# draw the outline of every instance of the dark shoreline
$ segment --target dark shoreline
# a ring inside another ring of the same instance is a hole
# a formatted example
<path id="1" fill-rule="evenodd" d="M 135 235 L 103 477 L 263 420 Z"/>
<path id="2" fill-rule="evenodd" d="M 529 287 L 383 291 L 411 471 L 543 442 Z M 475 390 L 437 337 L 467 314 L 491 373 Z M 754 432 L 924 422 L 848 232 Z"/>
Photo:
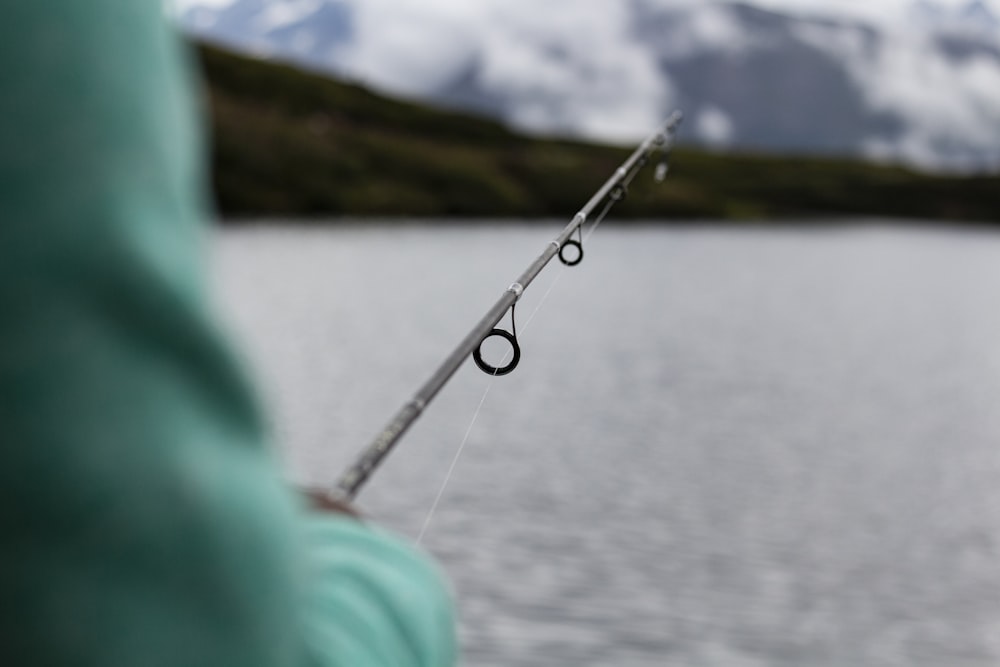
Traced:
<path id="1" fill-rule="evenodd" d="M 811 230 L 896 229 L 964 231 L 1000 233 L 1000 226 L 994 221 L 963 220 L 951 221 L 936 219 L 896 218 L 874 216 L 840 217 L 820 217 L 808 219 L 684 219 L 614 218 L 612 213 L 601 225 L 629 228 L 642 228 L 657 227 L 683 229 L 794 230 Z M 337 215 L 324 217 L 297 217 L 285 218 L 274 216 L 222 217 L 214 219 L 215 226 L 224 229 L 282 228 L 303 229 L 362 229 L 368 227 L 435 228 L 489 226 L 498 227 L 523 227 L 560 229 L 570 221 L 570 216 L 563 218 L 549 216 L 534 218 L 490 217 L 464 217 L 377 216 Z"/>
<path id="2" fill-rule="evenodd" d="M 516 133 L 494 121 L 386 98 L 366 89 L 281 64 L 240 56 L 203 44 L 198 49 L 207 81 L 207 97 L 211 108 L 214 192 L 224 218 L 301 218 L 324 219 L 348 217 L 493 219 L 498 218 L 570 218 L 628 155 L 632 148 L 533 138 Z M 763 155 L 750 153 L 717 154 L 681 146 L 675 151 L 666 183 L 653 184 L 652 169 L 638 177 L 628 198 L 614 210 L 617 219 L 662 220 L 676 225 L 698 221 L 811 220 L 857 218 L 883 218 L 988 225 L 1000 224 L 1000 175 L 949 175 L 924 173 L 898 166 L 882 166 L 848 158 Z"/>

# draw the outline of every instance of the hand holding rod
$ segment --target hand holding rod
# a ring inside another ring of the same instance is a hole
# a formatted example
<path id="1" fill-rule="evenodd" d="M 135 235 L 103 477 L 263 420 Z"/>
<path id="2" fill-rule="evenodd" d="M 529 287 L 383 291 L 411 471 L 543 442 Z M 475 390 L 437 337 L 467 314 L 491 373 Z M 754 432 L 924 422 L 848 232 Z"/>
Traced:
<path id="1" fill-rule="evenodd" d="M 503 294 L 425 383 L 386 425 L 369 446 L 363 450 L 355 463 L 347 469 L 330 492 L 330 497 L 343 502 L 352 500 L 376 468 L 467 358 L 476 351 L 504 315 L 519 299 L 524 291 L 577 230 L 590 219 L 596 209 L 612 195 L 612 203 L 619 200 L 625 187 L 645 164 L 654 152 L 661 151 L 666 155 L 672 147 L 676 130 L 682 119 L 681 112 L 674 112 L 661 128 L 644 140 L 629 157 L 591 198 L 563 230 Z"/>

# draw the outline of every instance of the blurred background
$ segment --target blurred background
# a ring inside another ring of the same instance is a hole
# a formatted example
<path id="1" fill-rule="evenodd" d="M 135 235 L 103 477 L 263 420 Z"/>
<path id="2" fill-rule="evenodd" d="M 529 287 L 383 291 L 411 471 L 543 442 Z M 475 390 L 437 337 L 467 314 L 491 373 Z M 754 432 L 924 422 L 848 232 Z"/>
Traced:
<path id="1" fill-rule="evenodd" d="M 1000 163 L 1000 21 L 994 7 L 982 1 L 831 0 L 742 3 L 668 0 L 585 0 L 574 2 L 411 0 L 198 0 L 174 3 L 179 22 L 196 40 L 257 58 L 236 58 L 209 48 L 205 53 L 216 128 L 217 187 L 225 214 L 562 215 L 592 190 L 620 155 L 580 144 L 624 145 L 641 138 L 677 107 L 688 115 L 681 142 L 699 150 L 678 161 L 675 187 L 628 211 L 631 216 L 731 218 L 874 214 L 924 218 L 998 220 L 997 175 Z"/>
<path id="2" fill-rule="evenodd" d="M 492 380 L 467 363 L 360 496 L 373 518 L 412 538 L 436 555 L 455 584 L 466 665 L 926 666 L 991 667 L 1000 664 L 1000 104 L 1000 4 L 965 0 L 782 1 L 560 0 L 174 0 L 171 11 L 196 48 L 204 72 L 205 111 L 212 124 L 213 181 L 221 220 L 213 249 L 219 300 L 269 403 L 290 474 L 298 483 L 329 484 L 642 139 L 676 108 L 687 115 L 665 184 L 645 173 L 591 239 L 580 267 L 549 266 L 516 310 L 522 365 L 510 376 Z"/>

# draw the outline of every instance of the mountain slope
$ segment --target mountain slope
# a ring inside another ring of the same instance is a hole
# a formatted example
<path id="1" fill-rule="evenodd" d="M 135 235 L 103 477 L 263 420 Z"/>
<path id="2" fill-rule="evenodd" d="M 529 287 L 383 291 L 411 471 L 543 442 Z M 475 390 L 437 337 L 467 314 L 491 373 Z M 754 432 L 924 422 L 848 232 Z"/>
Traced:
<path id="1" fill-rule="evenodd" d="M 569 218 L 628 155 L 629 148 L 537 139 L 514 133 L 496 122 L 387 99 L 356 85 L 341 83 L 284 65 L 258 61 L 203 45 L 200 53 L 207 79 L 213 122 L 215 191 L 223 214 L 228 217 L 324 217 L 346 215 L 536 217 Z M 1000 222 L 1000 178 L 944 178 L 843 160 L 723 155 L 679 149 L 666 184 L 654 185 L 650 174 L 643 174 L 632 187 L 631 196 L 615 211 L 618 218 L 675 219 L 712 218 L 790 218 L 868 215 Z"/>
<path id="2" fill-rule="evenodd" d="M 194 34 L 241 49 L 268 54 L 361 81 L 382 91 L 493 116 L 531 133 L 617 141 L 635 139 L 676 106 L 686 110 L 691 120 L 685 140 L 710 147 L 859 156 L 877 160 L 898 161 L 929 169 L 1000 171 L 1000 21 L 981 0 L 952 12 L 925 0 L 895 24 L 767 10 L 742 2 L 680 2 L 676 0 L 623 0 L 619 3 L 577 2 L 571 14 L 556 5 L 515 0 L 458 6 L 362 0 L 236 0 L 223 8 L 190 8 L 181 19 Z"/>

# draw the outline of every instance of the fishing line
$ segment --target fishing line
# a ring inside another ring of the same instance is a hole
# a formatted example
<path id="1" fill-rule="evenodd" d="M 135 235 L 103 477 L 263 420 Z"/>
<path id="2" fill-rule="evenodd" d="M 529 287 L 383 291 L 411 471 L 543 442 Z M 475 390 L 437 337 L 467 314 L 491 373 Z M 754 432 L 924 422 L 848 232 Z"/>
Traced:
<path id="1" fill-rule="evenodd" d="M 491 374 L 485 388 L 481 399 L 465 432 L 463 439 L 453 458 L 440 488 L 423 522 L 415 543 L 420 546 L 453 475 L 455 468 L 465 449 L 474 426 L 477 421 L 491 389 L 496 381 L 497 374 Z M 522 337 L 528 329 L 532 321 L 544 304 L 568 266 L 563 265 L 555 274 L 547 289 L 521 327 Z M 500 362 L 500 366 L 504 365 L 511 355 L 513 351 L 507 350 Z M 587 236 L 588 237 L 594 232 L 592 227 Z"/>
<path id="2" fill-rule="evenodd" d="M 470 436 L 498 374 L 492 373 L 480 401 L 466 430 L 460 445 L 451 462 L 442 484 L 437 493 L 416 539 L 416 544 L 420 546 L 453 475 L 458 462 L 462 455 L 470 438 Z M 637 172 L 633 172 L 630 176 L 624 179 L 617 190 L 613 191 L 584 236 L 582 232 L 579 251 L 582 259 L 582 245 L 587 243 L 613 207 L 624 199 L 627 189 Z M 570 261 L 562 264 L 537 304 L 521 326 L 522 337 L 528 330 L 532 321 L 544 305 L 568 267 L 576 265 L 579 261 Z M 507 350 L 500 362 L 500 368 L 504 365 L 512 354 L 512 350 Z"/>
<path id="3" fill-rule="evenodd" d="M 434 516 L 459 460 L 469 440 L 473 428 L 479 416 L 491 388 L 496 379 L 495 374 L 489 380 L 482 397 L 465 432 L 463 439 L 452 461 L 441 486 L 433 502 L 416 539 L 416 544 L 420 545 L 425 534 Z"/>

